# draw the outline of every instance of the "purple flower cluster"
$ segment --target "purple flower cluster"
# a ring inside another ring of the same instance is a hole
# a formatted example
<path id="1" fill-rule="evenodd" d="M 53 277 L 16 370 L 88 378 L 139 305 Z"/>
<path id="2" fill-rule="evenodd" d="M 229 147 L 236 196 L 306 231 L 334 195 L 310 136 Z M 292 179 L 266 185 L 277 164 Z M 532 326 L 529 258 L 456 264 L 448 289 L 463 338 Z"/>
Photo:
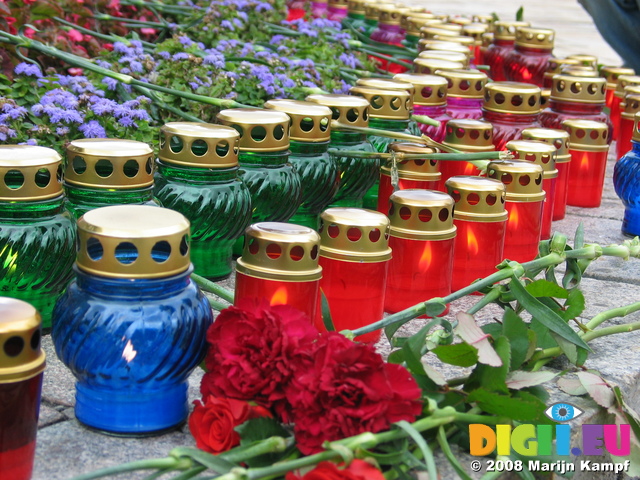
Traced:
<path id="1" fill-rule="evenodd" d="M 14 71 L 16 75 L 32 76 L 36 78 L 42 78 L 42 72 L 39 66 L 34 64 L 28 63 L 21 63 L 16 66 Z"/>

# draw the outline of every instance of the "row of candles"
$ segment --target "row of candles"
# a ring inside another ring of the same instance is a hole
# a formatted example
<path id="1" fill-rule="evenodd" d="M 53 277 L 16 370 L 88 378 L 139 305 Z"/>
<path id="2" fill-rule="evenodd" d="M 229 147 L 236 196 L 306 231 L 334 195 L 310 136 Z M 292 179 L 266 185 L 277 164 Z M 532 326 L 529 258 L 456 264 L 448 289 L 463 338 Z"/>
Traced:
<path id="1" fill-rule="evenodd" d="M 589 207 L 599 206 L 609 138 L 617 135 L 619 156 L 627 151 L 632 134 L 637 146 L 640 132 L 629 124 L 640 107 L 640 78 L 623 69 L 606 67 L 601 74 L 581 66 L 587 56 L 555 62 L 573 70 L 549 72 L 553 34 L 514 24 L 496 25 L 494 44 L 482 46 L 458 33 L 487 31 L 459 18 L 449 28 L 442 18 L 429 26 L 430 13 L 412 12 L 402 41 L 423 50 L 413 73 L 400 73 L 393 79 L 360 79 L 351 96 L 311 95 L 306 102 L 269 101 L 266 110 L 225 110 L 217 117 L 222 125 L 171 123 L 163 127 L 158 161 L 147 144 L 123 140 L 77 140 L 68 145 L 65 166 L 53 149 L 25 146 L 0 146 L 0 230 L 9 268 L 1 281 L 5 295 L 21 298 L 41 309 L 47 326 L 52 322 L 56 352 L 78 378 L 76 412 L 79 421 L 105 431 L 126 434 L 158 432 L 181 423 L 188 414 L 186 380 L 205 352 L 205 333 L 213 318 L 208 302 L 189 277 L 192 259 L 197 272 L 216 279 L 230 273 L 231 250 L 245 231 L 244 248 L 237 264 L 235 300 L 262 298 L 273 304 L 295 304 L 323 329 L 320 290 L 326 296 L 336 329 L 355 328 L 434 296 L 444 296 L 491 272 L 504 257 L 523 262 L 535 257 L 538 239 L 549 237 L 552 219 L 563 218 L 565 204 Z M 4 298 L 0 300 L 0 395 L 13 398 L 1 420 L 0 474 L 19 480 L 29 478 L 35 445 L 35 419 L 45 360 L 40 346 L 41 322 L 35 307 L 19 300 Z M 506 149 L 516 158 L 488 163 L 486 177 L 471 176 L 478 167 L 465 161 L 434 161 L 437 143 L 400 143 L 358 127 L 372 127 L 408 135 L 423 132 L 448 150 L 483 152 Z M 502 82 L 493 58 L 513 35 L 516 55 L 544 52 L 545 71 L 534 74 L 526 58 L 504 78 L 541 84 Z M 374 30 L 392 30 L 361 16 L 362 1 L 350 1 L 346 15 Z M 483 72 L 467 68 L 473 55 L 476 63 L 490 63 L 491 84 Z M 411 113 L 440 120 L 440 126 L 412 122 Z M 381 19 L 395 26 L 394 8 L 380 7 Z M 539 117 L 543 87 L 551 88 L 549 106 Z M 457 65 L 436 51 L 464 53 Z M 392 154 L 388 163 L 356 152 Z M 602 111 L 604 103 L 612 109 L 610 120 Z M 371 333 L 360 340 L 375 341 L 379 333 Z"/>

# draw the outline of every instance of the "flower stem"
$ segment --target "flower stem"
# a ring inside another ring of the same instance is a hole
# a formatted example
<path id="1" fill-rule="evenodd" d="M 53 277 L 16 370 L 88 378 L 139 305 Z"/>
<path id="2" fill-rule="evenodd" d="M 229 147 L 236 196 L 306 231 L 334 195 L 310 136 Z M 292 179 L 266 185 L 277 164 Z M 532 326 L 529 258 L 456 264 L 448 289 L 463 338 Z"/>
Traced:
<path id="1" fill-rule="evenodd" d="M 418 123 L 424 124 L 436 127 L 439 127 L 442 123 L 425 115 L 417 115 L 413 114 L 415 115 L 411 115 L 411 119 L 417 122 Z"/>
<path id="2" fill-rule="evenodd" d="M 103 469 L 90 473 L 77 476 L 72 480 L 89 480 L 138 470 L 157 469 L 186 470 L 193 467 L 193 462 L 187 458 L 181 458 L 167 457 L 167 458 L 136 461 Z"/>
<path id="3" fill-rule="evenodd" d="M 233 304 L 234 300 L 234 292 L 230 291 L 223 287 L 205 278 L 194 273 L 192 273 L 191 278 L 201 289 L 207 292 L 212 293 L 225 300 Z"/>

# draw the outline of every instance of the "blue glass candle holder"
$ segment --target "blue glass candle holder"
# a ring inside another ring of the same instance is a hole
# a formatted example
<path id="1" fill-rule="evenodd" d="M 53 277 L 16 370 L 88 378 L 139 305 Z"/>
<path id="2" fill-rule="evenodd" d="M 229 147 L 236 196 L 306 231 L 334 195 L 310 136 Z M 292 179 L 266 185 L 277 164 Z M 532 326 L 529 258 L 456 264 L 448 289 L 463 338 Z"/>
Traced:
<path id="1" fill-rule="evenodd" d="M 615 165 L 613 177 L 613 183 L 617 194 L 622 201 L 625 207 L 625 211 L 621 229 L 623 234 L 631 236 L 635 236 L 640 235 L 640 132 L 639 128 L 640 114 L 635 114 L 631 145 L 631 150 L 621 157 L 619 161 Z"/>
<path id="2" fill-rule="evenodd" d="M 76 277 L 54 308 L 52 336 L 57 355 L 71 370 L 76 378 L 76 418 L 89 427 L 107 432 L 134 436 L 157 433 L 181 424 L 188 415 L 187 378 L 206 353 L 206 332 L 214 319 L 208 301 L 189 277 L 192 270 L 189 254 L 189 222 L 183 215 L 169 209 L 145 206 L 112 206 L 89 211 L 78 222 L 78 252 L 75 269 Z"/>

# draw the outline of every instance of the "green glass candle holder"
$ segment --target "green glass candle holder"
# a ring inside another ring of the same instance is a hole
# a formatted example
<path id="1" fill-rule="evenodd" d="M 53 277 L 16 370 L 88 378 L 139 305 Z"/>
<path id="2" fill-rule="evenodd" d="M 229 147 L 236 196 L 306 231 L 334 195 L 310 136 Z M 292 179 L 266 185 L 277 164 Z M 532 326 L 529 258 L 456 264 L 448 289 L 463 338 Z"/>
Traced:
<path id="1" fill-rule="evenodd" d="M 55 302 L 72 278 L 72 268 L 75 257 L 75 223 L 64 209 L 64 198 L 60 180 L 61 158 L 54 150 L 35 146 L 1 145 L 0 150 L 0 234 L 0 289 L 2 295 L 26 301 L 32 305 L 41 313 L 43 328 L 51 327 L 51 315 Z"/>
<path id="2" fill-rule="evenodd" d="M 155 194 L 165 207 L 182 213 L 191 223 L 191 258 L 196 273 L 210 279 L 220 279 L 231 274 L 232 248 L 251 221 L 251 198 L 248 187 L 240 180 L 238 173 L 239 134 L 233 128 L 212 124 L 184 122 L 170 122 L 161 128 L 160 150 L 155 179 Z"/>

